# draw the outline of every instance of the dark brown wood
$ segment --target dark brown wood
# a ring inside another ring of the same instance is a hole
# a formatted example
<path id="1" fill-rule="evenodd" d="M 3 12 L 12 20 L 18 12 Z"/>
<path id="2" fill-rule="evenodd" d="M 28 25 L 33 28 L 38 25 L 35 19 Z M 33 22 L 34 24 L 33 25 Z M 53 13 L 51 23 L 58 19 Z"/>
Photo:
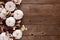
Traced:
<path id="1" fill-rule="evenodd" d="M 22 36 L 24 37 L 20 40 L 60 40 L 60 36 Z"/>
<path id="2" fill-rule="evenodd" d="M 51 4 L 49 3 L 57 4 L 55 3 L 60 3 L 60 0 L 56 1 L 58 0 L 23 0 L 22 3 L 44 3 L 42 4 L 46 3 Z M 12 1 L 10 0 L 0 0 L 1 1 L 7 2 L 8 1 Z"/>
<path id="3" fill-rule="evenodd" d="M 60 8 L 60 4 L 20 4 L 22 5 L 18 8 L 21 9 L 24 13 L 25 14 L 24 17 L 25 15 L 30 16 L 40 15 L 47 16 L 60 16 L 60 10 L 59 12 Z"/>
<path id="4" fill-rule="evenodd" d="M 23 20 L 23 24 L 60 24 L 60 10 L 59 12 L 60 9 L 60 5 L 59 7 L 60 4 L 54 4 L 56 5 L 50 4 L 43 5 L 37 4 L 22 4 L 21 6 L 21 10 L 23 10 L 24 14 L 25 14 Z M 20 8 L 20 7 L 19 6 L 19 8 Z"/>
<path id="5" fill-rule="evenodd" d="M 27 31 L 23 32 L 23 36 L 24 35 L 22 39 L 20 40 L 60 40 L 60 36 L 59 38 L 60 34 L 60 4 L 56 4 L 60 2 L 60 1 L 54 0 L 36 0 L 38 1 L 34 0 L 30 1 L 28 0 L 24 0 L 21 5 L 22 6 L 18 7 L 19 9 L 23 10 L 24 14 L 25 14 L 23 20 L 23 24 L 25 24 L 25 26 L 29 29 Z M 41 3 L 43 4 L 38 4 Z M 47 3 L 47 4 L 46 5 L 46 3 Z"/>
<path id="6" fill-rule="evenodd" d="M 43 24 L 39 25 L 25 25 L 28 29 L 28 30 L 24 32 L 24 35 L 30 36 L 28 35 L 32 36 L 39 35 L 37 36 L 41 35 L 40 36 L 42 35 L 53 36 L 51 35 L 55 36 L 59 36 L 60 34 L 60 26 L 58 25 L 53 25 L 47 24 L 49 25 Z"/>
<path id="7" fill-rule="evenodd" d="M 56 1 L 58 0 L 23 0 L 22 3 L 60 3 L 60 0 Z"/>
<path id="8" fill-rule="evenodd" d="M 24 13 L 24 17 L 22 21 L 22 25 L 23 23 L 28 29 L 28 30 L 23 32 L 23 36 L 21 40 L 60 40 L 60 0 L 23 0 L 21 5 L 16 7 L 19 7 L 17 8 L 23 11 Z"/>
<path id="9" fill-rule="evenodd" d="M 60 17 L 47 16 L 42 16 L 38 15 L 34 16 L 35 15 L 31 16 L 25 16 L 23 20 L 23 24 L 34 24 L 32 25 L 37 24 L 47 24 L 45 25 L 52 24 L 60 24 Z"/>

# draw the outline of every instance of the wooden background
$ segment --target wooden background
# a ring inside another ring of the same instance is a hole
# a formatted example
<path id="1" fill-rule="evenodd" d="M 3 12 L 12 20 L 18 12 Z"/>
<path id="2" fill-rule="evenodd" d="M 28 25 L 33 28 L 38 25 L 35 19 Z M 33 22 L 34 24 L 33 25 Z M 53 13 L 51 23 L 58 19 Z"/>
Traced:
<path id="1" fill-rule="evenodd" d="M 29 29 L 23 33 L 23 36 L 21 40 L 60 40 L 60 0 L 23 0 L 21 5 L 17 7 L 20 9 L 24 12 L 24 16 L 23 20 L 22 20 L 24 25 Z"/>
<path id="2" fill-rule="evenodd" d="M 29 29 L 22 34 L 24 34 L 21 40 L 60 40 L 60 0 L 23 0 L 21 6 L 17 7 L 22 10 L 23 10 L 24 14 L 25 14 L 23 20 L 23 24 Z"/>

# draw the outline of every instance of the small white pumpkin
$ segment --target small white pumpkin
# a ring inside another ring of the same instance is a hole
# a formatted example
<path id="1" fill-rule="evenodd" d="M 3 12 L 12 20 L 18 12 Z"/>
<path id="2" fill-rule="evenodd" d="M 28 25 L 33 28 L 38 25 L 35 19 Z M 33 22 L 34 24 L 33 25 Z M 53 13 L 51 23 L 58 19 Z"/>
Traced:
<path id="1" fill-rule="evenodd" d="M 7 11 L 4 7 L 1 12 L 3 14 L 7 15 Z"/>
<path id="2" fill-rule="evenodd" d="M 0 14 L 0 18 L 4 19 L 5 17 L 5 15 L 1 13 Z"/>
<path id="3" fill-rule="evenodd" d="M 0 14 L 3 8 L 3 5 L 0 5 L 1 6 L 0 9 Z"/>
<path id="4" fill-rule="evenodd" d="M 5 8 L 9 11 L 14 11 L 16 7 L 16 5 L 11 1 L 10 1 L 5 4 Z"/>
<path id="5" fill-rule="evenodd" d="M 17 20 L 22 19 L 24 14 L 23 15 L 23 11 L 19 10 L 17 10 L 13 13 L 13 17 Z"/>
<path id="6" fill-rule="evenodd" d="M 6 15 L 8 14 L 6 9 L 4 8 L 3 7 L 0 11 L 0 18 L 5 19 L 6 19 Z"/>
<path id="7" fill-rule="evenodd" d="M 7 26 L 11 26 L 11 27 L 15 25 L 15 19 L 12 17 L 10 17 L 6 19 L 6 24 Z"/>
<path id="8" fill-rule="evenodd" d="M 22 38 L 22 31 L 20 30 L 15 30 L 13 33 L 13 37 L 15 37 L 15 39 L 19 39 Z"/>
<path id="9" fill-rule="evenodd" d="M 0 14 L 1 12 L 3 8 L 0 8 Z"/>
<path id="10" fill-rule="evenodd" d="M 22 1 L 23 0 L 21 0 L 11 0 L 14 1 L 15 4 L 19 4 L 19 6 Z"/>
<path id="11" fill-rule="evenodd" d="M 9 40 L 9 35 L 8 37 L 4 31 L 2 34 L 1 32 L 0 39 L 1 40 Z"/>

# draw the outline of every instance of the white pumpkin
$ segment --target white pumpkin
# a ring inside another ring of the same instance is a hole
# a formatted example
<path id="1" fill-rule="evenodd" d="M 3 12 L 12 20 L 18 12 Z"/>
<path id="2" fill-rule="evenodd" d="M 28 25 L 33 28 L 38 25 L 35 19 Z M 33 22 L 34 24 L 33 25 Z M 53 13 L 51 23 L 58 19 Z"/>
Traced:
<path id="1" fill-rule="evenodd" d="M 3 8 L 0 8 L 0 14 L 1 12 Z"/>
<path id="2" fill-rule="evenodd" d="M 10 1 L 5 4 L 5 8 L 9 11 L 14 11 L 16 7 L 16 5 L 11 1 Z"/>
<path id="3" fill-rule="evenodd" d="M 0 14 L 3 8 L 3 5 L 0 5 L 1 6 L 0 9 Z"/>
<path id="4" fill-rule="evenodd" d="M 9 40 L 9 35 L 8 37 L 4 31 L 2 34 L 1 32 L 0 39 L 1 40 Z"/>
<path id="5" fill-rule="evenodd" d="M 22 38 L 22 31 L 20 30 L 15 30 L 13 33 L 13 37 L 15 37 L 15 39 L 19 39 Z"/>
<path id="6" fill-rule="evenodd" d="M 7 11 L 4 7 L 1 12 L 2 14 L 6 14 L 7 15 L 6 12 L 7 14 Z"/>
<path id="7" fill-rule="evenodd" d="M 0 14 L 0 18 L 4 19 L 5 17 L 5 15 L 1 13 Z"/>
<path id="8" fill-rule="evenodd" d="M 0 11 L 0 18 L 5 19 L 6 19 L 7 11 L 5 8 L 2 8 Z"/>
<path id="9" fill-rule="evenodd" d="M 19 4 L 19 6 L 22 1 L 23 0 L 21 0 L 11 0 L 14 1 L 15 4 Z"/>
<path id="10" fill-rule="evenodd" d="M 19 10 L 17 10 L 13 13 L 13 17 L 17 20 L 22 19 L 22 18 L 24 14 L 23 15 L 23 11 Z"/>
<path id="11" fill-rule="evenodd" d="M 6 19 L 6 24 L 7 26 L 11 26 L 11 27 L 15 25 L 15 19 L 12 17 L 10 17 Z"/>

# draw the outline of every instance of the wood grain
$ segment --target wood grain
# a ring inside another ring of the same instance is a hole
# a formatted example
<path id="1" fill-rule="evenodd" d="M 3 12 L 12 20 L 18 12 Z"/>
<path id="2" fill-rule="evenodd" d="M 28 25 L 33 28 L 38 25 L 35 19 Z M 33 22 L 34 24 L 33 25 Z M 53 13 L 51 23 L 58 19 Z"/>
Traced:
<path id="1" fill-rule="evenodd" d="M 56 1 L 58 0 L 23 0 L 22 3 L 60 3 L 60 0 Z"/>
<path id="2" fill-rule="evenodd" d="M 23 36 L 21 40 L 60 40 L 60 36 Z"/>
<path id="3" fill-rule="evenodd" d="M 23 24 L 60 24 L 60 10 L 59 12 L 60 9 L 60 5 L 59 7 L 60 4 L 54 4 L 56 5 L 50 4 L 51 5 L 47 4 L 45 5 L 35 4 L 23 4 L 19 7 L 18 8 L 22 10 L 23 10 L 24 14 L 25 14 L 23 20 Z"/>
<path id="4" fill-rule="evenodd" d="M 42 4 L 20 4 L 22 5 L 17 7 L 22 10 L 24 13 L 24 14 L 29 16 L 34 15 L 32 16 L 37 15 L 50 16 L 60 16 L 60 10 L 59 12 L 60 8 L 60 4 L 44 4 L 46 5 Z"/>
<path id="5" fill-rule="evenodd" d="M 58 0 L 22 0 L 22 3 L 44 3 L 42 4 L 49 3 L 47 4 L 54 3 L 52 4 L 60 3 L 60 0 L 56 1 Z M 12 1 L 10 0 L 0 0 L 1 1 L 7 2 L 8 1 Z"/>
<path id="6" fill-rule="evenodd" d="M 40 25 L 25 25 L 28 29 L 28 30 L 24 32 L 24 35 L 30 36 L 28 35 L 32 36 L 39 35 L 37 36 L 42 35 L 43 35 L 50 36 L 48 35 L 53 36 L 51 35 L 56 36 L 54 35 L 59 36 L 60 34 L 60 25 L 49 25 L 51 24 L 48 25 L 44 24 L 46 25 L 42 24 Z"/>
<path id="7" fill-rule="evenodd" d="M 16 7 L 19 7 L 17 8 L 23 11 L 24 13 L 24 17 L 22 21 L 22 25 L 23 23 L 28 29 L 28 30 L 23 32 L 23 36 L 21 40 L 60 40 L 60 0 L 23 0 L 21 5 Z"/>
<path id="8" fill-rule="evenodd" d="M 42 16 L 36 15 L 38 16 L 25 16 L 23 20 L 22 19 L 24 25 L 25 24 L 29 24 L 27 25 L 31 24 L 29 25 L 34 24 L 32 25 L 37 24 L 48 24 L 46 25 L 51 24 L 60 24 L 60 17 L 47 16 Z"/>

